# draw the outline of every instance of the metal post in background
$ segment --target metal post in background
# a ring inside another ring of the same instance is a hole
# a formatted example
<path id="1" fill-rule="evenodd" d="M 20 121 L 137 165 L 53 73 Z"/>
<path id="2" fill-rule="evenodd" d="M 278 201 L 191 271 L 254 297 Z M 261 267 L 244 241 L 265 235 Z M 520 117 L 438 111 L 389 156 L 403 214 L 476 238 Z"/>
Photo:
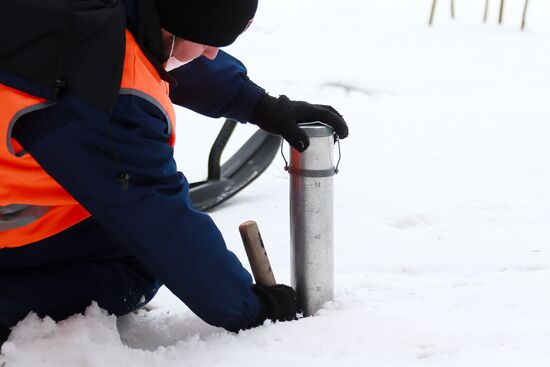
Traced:
<path id="1" fill-rule="evenodd" d="M 292 148 L 289 168 L 290 178 L 290 222 L 291 244 L 291 283 L 297 294 L 298 302 L 302 308 L 305 316 L 312 315 L 321 308 L 324 303 L 333 299 L 334 295 L 333 224 L 333 177 L 336 171 L 334 164 L 334 143 L 333 130 L 321 124 L 302 125 L 301 127 L 309 137 L 310 144 L 307 150 L 301 153 Z"/>

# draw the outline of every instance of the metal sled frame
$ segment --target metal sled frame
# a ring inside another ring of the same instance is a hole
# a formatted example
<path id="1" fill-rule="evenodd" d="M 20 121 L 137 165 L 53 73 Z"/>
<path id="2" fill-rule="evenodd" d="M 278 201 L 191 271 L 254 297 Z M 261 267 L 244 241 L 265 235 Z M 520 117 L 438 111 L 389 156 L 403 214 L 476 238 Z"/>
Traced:
<path id="1" fill-rule="evenodd" d="M 202 211 L 207 211 L 215 207 L 233 196 L 246 187 L 263 173 L 270 165 L 278 151 L 281 142 L 281 138 L 261 130 L 256 131 L 235 154 L 222 164 L 220 164 L 223 151 L 233 132 L 238 121 L 227 119 L 222 127 L 210 151 L 208 165 L 208 178 L 203 181 L 190 183 L 190 197 L 196 208 Z"/>

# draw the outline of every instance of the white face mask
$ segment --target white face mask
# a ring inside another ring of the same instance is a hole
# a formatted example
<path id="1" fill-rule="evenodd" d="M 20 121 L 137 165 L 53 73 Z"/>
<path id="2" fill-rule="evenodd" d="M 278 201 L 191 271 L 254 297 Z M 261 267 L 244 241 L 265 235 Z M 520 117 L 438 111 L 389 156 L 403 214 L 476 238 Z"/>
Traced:
<path id="1" fill-rule="evenodd" d="M 172 34 L 172 40 L 170 52 L 169 57 L 165 63 L 164 67 L 166 71 L 170 71 L 180 67 L 190 62 L 191 61 L 183 61 L 183 62 L 174 57 L 173 54 L 176 36 Z"/>

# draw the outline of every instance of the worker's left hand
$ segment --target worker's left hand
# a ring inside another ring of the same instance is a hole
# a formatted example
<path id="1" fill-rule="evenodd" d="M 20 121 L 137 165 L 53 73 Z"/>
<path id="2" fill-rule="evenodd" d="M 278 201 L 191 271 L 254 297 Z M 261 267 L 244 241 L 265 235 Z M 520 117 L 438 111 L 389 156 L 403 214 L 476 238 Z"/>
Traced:
<path id="1" fill-rule="evenodd" d="M 301 152 L 305 151 L 309 145 L 309 139 L 303 131 L 297 124 L 307 122 L 312 122 L 319 121 L 332 127 L 339 138 L 344 139 L 348 134 L 348 127 L 342 116 L 332 106 L 312 104 L 301 101 L 293 101 L 283 94 L 278 98 L 270 96 L 266 93 L 260 100 L 256 107 L 250 122 L 271 133 L 282 136 L 291 146 Z"/>

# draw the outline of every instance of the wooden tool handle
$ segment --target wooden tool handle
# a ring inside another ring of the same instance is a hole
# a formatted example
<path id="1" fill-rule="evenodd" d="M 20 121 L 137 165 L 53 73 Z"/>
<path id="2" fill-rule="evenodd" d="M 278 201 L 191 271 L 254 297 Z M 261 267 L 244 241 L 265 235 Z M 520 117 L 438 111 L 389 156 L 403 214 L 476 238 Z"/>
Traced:
<path id="1" fill-rule="evenodd" d="M 239 230 L 256 283 L 262 285 L 271 286 L 276 284 L 275 278 L 261 237 L 257 223 L 254 221 L 246 221 L 239 226 Z"/>

